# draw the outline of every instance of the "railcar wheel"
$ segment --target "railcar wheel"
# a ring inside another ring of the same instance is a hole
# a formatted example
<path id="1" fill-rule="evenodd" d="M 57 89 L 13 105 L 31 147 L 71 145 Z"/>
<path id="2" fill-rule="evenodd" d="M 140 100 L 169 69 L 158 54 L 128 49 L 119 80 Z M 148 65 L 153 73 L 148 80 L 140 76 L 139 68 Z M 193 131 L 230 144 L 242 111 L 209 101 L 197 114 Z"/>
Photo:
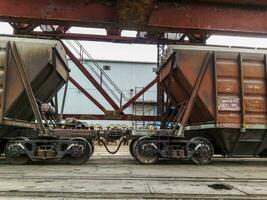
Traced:
<path id="1" fill-rule="evenodd" d="M 92 151 L 92 146 L 89 142 L 82 138 L 74 138 L 70 140 L 72 141 L 72 142 L 70 150 L 70 155 L 69 153 L 68 160 L 69 164 L 76 165 L 80 165 L 86 163 L 92 155 L 93 149 Z"/>
<path id="2" fill-rule="evenodd" d="M 153 164 L 158 162 L 159 156 L 158 154 L 156 145 L 152 142 L 150 137 L 140 137 L 133 145 L 133 154 L 137 161 L 138 161 L 142 164 Z"/>
<path id="3" fill-rule="evenodd" d="M 92 157 L 93 154 L 95 150 L 95 148 L 94 144 L 90 143 L 91 144 L 91 148 L 92 148 L 91 154 L 89 158 Z"/>
<path id="4" fill-rule="evenodd" d="M 210 142 L 210 141 L 204 138 L 200 137 L 197 137 L 193 138 L 189 141 L 196 142 L 198 143 L 192 148 L 194 148 L 193 150 L 194 152 L 191 158 L 192 162 L 199 165 L 208 164 L 211 162 L 213 157 L 214 151 L 213 145 Z"/>
<path id="5" fill-rule="evenodd" d="M 19 144 L 19 140 L 28 140 L 28 138 L 21 137 L 9 141 L 5 146 L 4 152 L 7 160 L 10 164 L 19 165 L 27 164 L 30 160 L 30 158 L 24 152 L 23 148 Z"/>
<path id="6" fill-rule="evenodd" d="M 262 158 L 266 158 L 267 156 L 267 149 L 265 149 L 261 152 L 260 152 L 258 156 Z"/>
<path id="7" fill-rule="evenodd" d="M 89 143 L 91 147 L 91 152 L 89 158 L 91 158 L 95 150 L 95 146 L 93 141 L 89 140 L 87 140 Z"/>
<path id="8" fill-rule="evenodd" d="M 129 151 L 132 156 L 132 157 L 136 159 L 134 154 L 134 150 L 135 142 L 138 140 L 136 139 L 132 139 L 129 145 Z"/>

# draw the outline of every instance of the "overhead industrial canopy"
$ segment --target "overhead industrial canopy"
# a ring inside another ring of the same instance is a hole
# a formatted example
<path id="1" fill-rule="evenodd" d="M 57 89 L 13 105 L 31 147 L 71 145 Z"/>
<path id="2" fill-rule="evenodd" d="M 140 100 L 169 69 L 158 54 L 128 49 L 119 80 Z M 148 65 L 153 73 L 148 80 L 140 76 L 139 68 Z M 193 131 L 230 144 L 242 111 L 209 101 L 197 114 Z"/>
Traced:
<path id="1" fill-rule="evenodd" d="M 122 29 L 126 29 L 143 31 L 166 32 L 187 32 L 201 34 L 203 35 L 216 33 L 237 34 L 246 34 L 265 35 L 267 32 L 267 1 L 263 0 L 134 0 L 106 0 L 51 0 L 47 1 L 39 0 L 0 0 L 0 20 L 11 22 L 15 22 L 31 24 L 42 24 L 72 26 L 79 26 L 107 28 L 111 33 L 116 33 Z"/>

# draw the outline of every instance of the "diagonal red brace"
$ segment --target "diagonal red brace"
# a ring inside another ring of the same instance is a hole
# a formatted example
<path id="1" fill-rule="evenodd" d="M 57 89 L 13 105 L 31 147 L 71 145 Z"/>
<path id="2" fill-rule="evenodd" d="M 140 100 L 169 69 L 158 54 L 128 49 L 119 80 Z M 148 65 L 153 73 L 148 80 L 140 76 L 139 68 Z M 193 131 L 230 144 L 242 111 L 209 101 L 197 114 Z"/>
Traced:
<path id="1" fill-rule="evenodd" d="M 122 112 L 124 110 L 135 101 L 149 89 L 156 83 L 159 81 L 159 77 L 157 75 L 154 80 L 153 80 L 140 91 L 127 102 L 121 107 L 120 112 Z"/>
<path id="2" fill-rule="evenodd" d="M 70 25 L 66 26 L 59 26 L 56 28 L 56 32 L 62 33 L 66 33 L 71 27 Z"/>
<path id="3" fill-rule="evenodd" d="M 88 71 L 84 66 L 73 54 L 66 46 L 62 43 L 63 44 L 67 54 L 69 57 L 75 64 L 80 70 L 87 78 L 95 87 L 102 95 L 107 101 L 115 110 L 115 111 L 119 111 L 120 108 L 119 107 L 107 93 L 101 86 Z"/>
<path id="4" fill-rule="evenodd" d="M 98 102 L 98 101 L 85 90 L 82 86 L 71 77 L 69 77 L 69 81 L 80 91 L 90 100 L 102 111 L 105 113 L 108 111 Z"/>

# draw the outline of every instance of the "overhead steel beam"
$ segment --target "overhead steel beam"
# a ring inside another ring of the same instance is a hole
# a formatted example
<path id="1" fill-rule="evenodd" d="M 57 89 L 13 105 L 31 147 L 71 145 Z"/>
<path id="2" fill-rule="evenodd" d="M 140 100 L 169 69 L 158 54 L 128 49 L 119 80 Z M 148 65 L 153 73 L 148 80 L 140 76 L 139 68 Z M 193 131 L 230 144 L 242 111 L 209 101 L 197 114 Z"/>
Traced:
<path id="1" fill-rule="evenodd" d="M 31 35 L 38 36 L 50 37 L 54 37 L 58 39 L 73 40 L 95 41 L 106 42 L 123 43 L 142 44 L 163 44 L 168 45 L 168 44 L 172 45 L 177 44 L 187 44 L 185 43 L 192 44 L 198 44 L 201 42 L 193 42 L 189 40 L 187 41 L 183 38 L 180 40 L 175 40 L 160 38 L 146 38 L 132 37 L 128 37 L 113 35 L 106 35 L 108 36 L 103 35 L 87 34 L 72 33 L 44 32 L 35 31 L 31 33 Z"/>
<path id="2" fill-rule="evenodd" d="M 147 22 L 152 11 L 154 6 L 154 0 L 134 0 L 136 1 L 128 0 L 117 0 L 116 10 L 117 12 L 117 20 L 120 25 L 124 25 L 131 24 L 131 26 L 135 26 L 141 28 L 146 26 Z"/>
<path id="3" fill-rule="evenodd" d="M 51 24 L 107 28 L 122 29 L 128 29 L 146 31 L 150 31 L 165 32 L 169 31 L 176 32 L 200 32 L 209 34 L 211 33 L 216 34 L 220 33 L 235 34 L 239 35 L 242 34 L 258 34 L 266 35 L 267 31 L 267 11 L 266 6 L 256 3 L 245 4 L 229 3 L 234 1 L 202 1 L 154 1 L 151 13 L 146 24 L 142 21 L 131 19 L 131 15 L 126 15 L 120 14 L 121 18 L 117 19 L 118 12 L 116 9 L 116 1 L 93 1 L 73 0 L 52 0 L 48 1 L 36 0 L 25 0 L 21 1 L 15 0 L 0 0 L 0 20 L 11 22 L 19 22 L 33 24 Z"/>
<path id="4" fill-rule="evenodd" d="M 110 115 L 92 114 L 64 114 L 63 117 L 64 119 L 69 118 L 75 118 L 81 120 L 120 120 L 137 121 L 159 121 L 161 120 L 161 116 L 153 116 L 135 115 L 128 114 L 116 115 Z"/>
<path id="5" fill-rule="evenodd" d="M 29 23 L 46 24 L 75 25 L 88 26 L 93 23 L 95 27 L 101 24 L 112 24 L 115 20 L 115 11 L 112 6 L 107 4 L 93 3 L 88 1 L 74 0 L 51 0 L 47 1 L 39 0 L 25 0 L 21 1 L 17 0 L 0 0 L 0 19 L 7 21 L 12 21 Z"/>
<path id="6" fill-rule="evenodd" d="M 71 27 L 70 25 L 66 26 L 59 26 L 56 28 L 56 32 L 62 33 L 66 33 Z"/>
<path id="7" fill-rule="evenodd" d="M 12 26 L 14 31 L 12 32 L 15 34 L 28 34 L 34 30 L 35 27 L 36 29 L 36 25 L 32 24 L 18 23 L 10 23 L 11 27 Z"/>
<path id="8" fill-rule="evenodd" d="M 265 0 L 195 0 L 193 1 L 204 2 L 211 2 L 215 3 L 214 2 L 223 4 L 227 4 L 242 5 L 249 5 L 256 6 L 254 5 L 261 6 L 267 6 L 267 1 Z"/>
<path id="9" fill-rule="evenodd" d="M 165 6 L 157 7 L 152 13 L 147 27 L 152 27 L 156 30 L 161 29 L 172 31 L 180 30 L 185 32 L 218 33 L 228 33 L 241 35 L 254 34 L 262 34 L 266 35 L 267 31 L 267 6 L 245 6 L 229 5 L 210 3 L 185 3 L 183 4 L 178 4 L 172 7 L 170 6 Z"/>

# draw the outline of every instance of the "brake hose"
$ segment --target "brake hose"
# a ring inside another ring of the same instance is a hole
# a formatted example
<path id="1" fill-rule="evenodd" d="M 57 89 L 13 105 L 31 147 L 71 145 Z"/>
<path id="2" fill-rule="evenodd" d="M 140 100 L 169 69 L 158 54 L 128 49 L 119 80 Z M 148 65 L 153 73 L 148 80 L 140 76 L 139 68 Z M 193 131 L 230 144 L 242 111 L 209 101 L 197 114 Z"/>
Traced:
<path id="1" fill-rule="evenodd" d="M 104 146 L 107 152 L 111 154 L 116 154 L 120 148 L 121 144 L 125 141 L 126 141 L 126 138 L 123 138 L 123 139 L 119 144 L 116 150 L 112 152 L 113 151 L 110 151 L 106 145 L 106 143 L 101 139 L 99 139 L 99 143 L 100 141 Z"/>

